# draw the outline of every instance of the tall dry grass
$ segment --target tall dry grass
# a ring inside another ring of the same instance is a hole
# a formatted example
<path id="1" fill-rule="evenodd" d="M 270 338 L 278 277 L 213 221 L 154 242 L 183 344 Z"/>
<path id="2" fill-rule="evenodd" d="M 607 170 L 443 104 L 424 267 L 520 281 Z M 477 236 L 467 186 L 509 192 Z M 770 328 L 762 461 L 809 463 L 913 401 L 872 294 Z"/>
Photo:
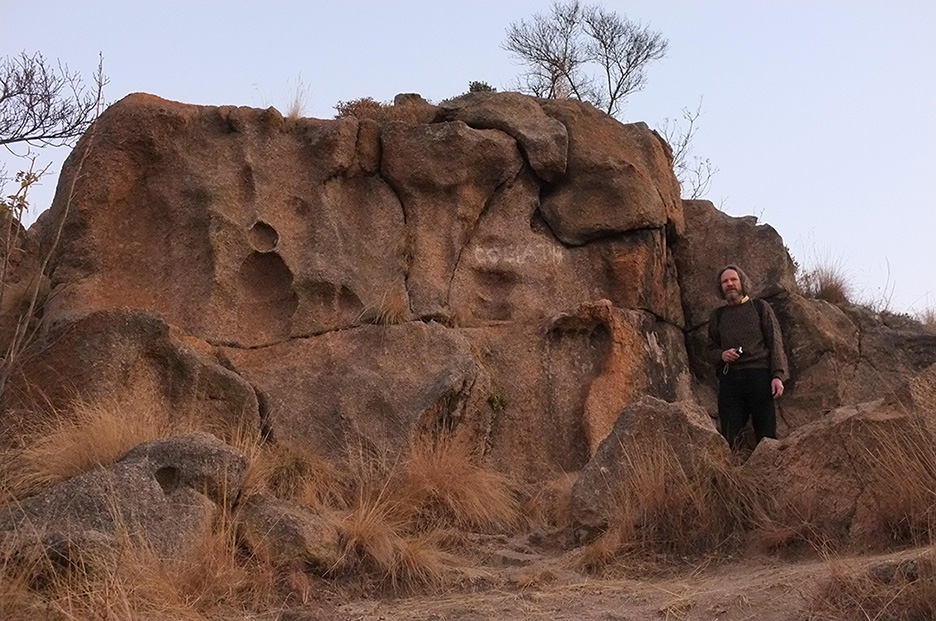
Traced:
<path id="1" fill-rule="evenodd" d="M 354 451 L 348 471 L 352 481 L 344 487 L 350 492 L 349 509 L 340 516 L 337 524 L 341 541 L 341 557 L 335 572 L 345 574 L 365 573 L 394 589 L 412 586 L 440 586 L 448 576 L 456 577 L 463 562 L 457 544 L 462 540 L 451 531 L 508 529 L 518 523 L 520 506 L 509 479 L 483 465 L 479 455 L 465 446 L 446 438 L 424 438 L 415 440 L 407 455 L 398 461 L 390 461 L 360 449 Z"/>
<path id="2" fill-rule="evenodd" d="M 927 545 L 936 541 L 936 447 L 931 434 L 920 420 L 918 425 L 906 427 L 896 433 L 880 430 L 863 443 L 859 459 L 868 473 L 875 478 L 876 485 L 872 486 L 874 509 L 873 513 L 877 520 L 877 527 L 884 541 L 892 545 Z"/>
<path id="3" fill-rule="evenodd" d="M 824 300 L 836 305 L 845 305 L 851 302 L 854 292 L 854 288 L 846 270 L 841 260 L 826 258 L 817 262 L 812 268 L 803 271 L 797 275 L 798 284 L 803 294 L 811 298 Z"/>
<path id="4" fill-rule="evenodd" d="M 53 412 L 31 418 L 17 439 L 15 446 L 4 452 L 1 471 L 5 491 L 16 498 L 32 494 L 44 488 L 92 469 L 113 464 L 139 444 L 167 435 L 170 431 L 168 414 L 155 397 L 149 393 L 139 394 L 125 391 L 91 400 L 75 399 L 66 412 Z"/>
<path id="5" fill-rule="evenodd" d="M 656 445 L 625 452 L 627 478 L 619 483 L 614 504 L 616 508 L 606 532 L 596 540 L 584 547 L 578 560 L 579 566 L 589 572 L 602 572 L 625 568 L 631 562 L 649 560 L 667 562 L 730 551 L 740 546 L 745 532 L 753 526 L 757 512 L 757 496 L 754 485 L 730 462 L 712 462 L 690 473 L 683 467 L 674 450 L 667 442 L 663 441 Z"/>
<path id="6" fill-rule="evenodd" d="M 936 332 L 936 307 L 928 307 L 916 313 L 916 318 L 929 330 L 932 332 Z"/>
<path id="7" fill-rule="evenodd" d="M 0 558 L 0 618 L 81 621 L 100 619 L 197 620 L 216 618 L 245 618 L 245 612 L 275 611 L 284 605 L 281 585 L 287 580 L 286 569 L 274 567 L 263 558 L 246 554 L 237 545 L 235 518 L 231 513 L 223 512 L 211 534 L 199 540 L 195 548 L 176 558 L 162 557 L 140 540 L 129 535 L 130 528 L 121 529 L 114 549 L 77 549 L 65 562 L 50 555 L 42 544 L 6 550 Z"/>
<path id="8" fill-rule="evenodd" d="M 845 621 L 862 620 L 885 621 L 918 621 L 936 618 L 936 567 L 930 553 L 918 559 L 887 563 L 870 568 L 851 568 L 839 560 L 830 560 L 829 565 L 829 575 L 821 581 L 810 604 L 807 616 L 808 621 Z"/>

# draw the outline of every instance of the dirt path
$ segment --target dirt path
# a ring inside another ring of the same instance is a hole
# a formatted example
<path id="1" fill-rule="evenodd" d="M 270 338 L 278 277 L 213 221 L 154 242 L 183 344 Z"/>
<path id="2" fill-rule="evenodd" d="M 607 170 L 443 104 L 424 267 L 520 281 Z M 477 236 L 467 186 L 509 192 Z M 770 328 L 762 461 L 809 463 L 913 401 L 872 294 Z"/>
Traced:
<path id="1" fill-rule="evenodd" d="M 570 620 L 644 621 L 653 619 L 688 621 L 801 621 L 807 619 L 809 607 L 819 582 L 828 576 L 833 564 L 855 569 L 908 557 L 913 551 L 889 555 L 843 558 L 832 562 L 816 558 L 790 562 L 776 557 L 760 556 L 743 559 L 676 578 L 607 580 L 591 579 L 569 572 L 543 584 L 522 587 L 524 576 L 533 577 L 540 571 L 550 572 L 548 568 L 529 567 L 500 573 L 505 587 L 476 592 L 392 599 L 364 600 L 343 605 L 339 611 L 357 621 L 459 621 Z"/>

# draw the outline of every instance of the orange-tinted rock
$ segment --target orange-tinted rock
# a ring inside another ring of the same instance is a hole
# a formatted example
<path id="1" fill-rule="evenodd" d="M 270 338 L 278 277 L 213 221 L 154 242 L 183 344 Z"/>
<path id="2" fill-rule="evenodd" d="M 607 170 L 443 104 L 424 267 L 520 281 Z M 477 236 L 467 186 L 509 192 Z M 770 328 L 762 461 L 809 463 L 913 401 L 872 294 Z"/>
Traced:
<path id="1" fill-rule="evenodd" d="M 623 124 L 587 104 L 571 100 L 542 100 L 541 104 L 548 115 L 564 124 L 568 132 L 569 142 L 566 174 L 543 190 L 542 213 L 556 237 L 566 244 L 575 245 L 637 229 L 670 227 L 673 232 L 681 232 L 684 224 L 678 184 L 672 173 L 672 162 L 661 139 L 643 123 Z"/>
<path id="2" fill-rule="evenodd" d="M 685 401 L 670 403 L 648 396 L 632 403 L 620 411 L 610 435 L 601 444 L 593 457 L 584 468 L 572 491 L 572 517 L 576 524 L 592 529 L 603 529 L 614 514 L 620 486 L 627 485 L 631 464 L 640 462 L 638 456 L 649 452 L 664 444 L 671 450 L 680 467 L 693 479 L 698 472 L 714 472 L 713 468 L 730 462 L 730 452 L 727 444 L 715 429 L 706 413 L 693 403 Z"/>
<path id="3" fill-rule="evenodd" d="M 595 446 L 602 441 L 622 408 L 647 393 L 669 400 L 689 397 L 689 375 L 681 344 L 681 331 L 644 313 L 614 309 L 604 300 L 533 324 L 512 323 L 459 330 L 468 339 L 491 380 L 486 402 L 476 418 L 491 417 L 487 456 L 497 468 L 525 479 L 548 479 L 560 473 L 580 470 L 589 460 Z"/>
<path id="4" fill-rule="evenodd" d="M 555 181 L 565 173 L 568 148 L 568 132 L 563 124 L 547 115 L 535 99 L 514 92 L 478 92 L 464 95 L 441 103 L 438 108 L 437 119 L 445 121 L 459 120 L 476 129 L 496 129 L 505 132 L 516 140 L 528 163 L 538 177 L 547 182 Z"/>
<path id="5" fill-rule="evenodd" d="M 145 311 L 121 309 L 95 312 L 71 324 L 60 324 L 34 344 L 10 378 L 3 393 L 4 418 L 0 436 L 5 440 L 19 430 L 24 417 L 36 416 L 43 411 L 57 415 L 68 412 L 72 401 L 78 399 L 90 402 L 120 394 L 136 395 L 139 399 L 158 400 L 172 423 L 187 420 L 223 434 L 243 430 L 261 431 L 258 404 L 253 388 L 235 373 L 220 365 L 208 345 L 179 333 L 154 314 Z M 131 418 L 136 414 L 130 406 L 125 415 Z M 152 407 L 152 403 L 140 403 L 141 407 Z"/>

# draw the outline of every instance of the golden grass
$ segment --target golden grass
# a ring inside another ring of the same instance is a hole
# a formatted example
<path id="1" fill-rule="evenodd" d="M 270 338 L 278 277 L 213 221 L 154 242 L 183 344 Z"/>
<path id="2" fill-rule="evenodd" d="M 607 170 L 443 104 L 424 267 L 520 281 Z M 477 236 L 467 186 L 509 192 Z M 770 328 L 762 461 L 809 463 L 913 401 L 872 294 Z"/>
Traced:
<path id="1" fill-rule="evenodd" d="M 836 305 L 845 305 L 850 303 L 853 295 L 853 286 L 840 260 L 823 259 L 810 269 L 803 272 L 797 278 L 799 286 L 803 294 L 811 298 L 824 300 Z"/>
<path id="2" fill-rule="evenodd" d="M 277 442 L 269 444 L 255 444 L 253 450 L 240 449 L 248 455 L 248 469 L 244 486 L 244 496 L 263 493 L 284 500 L 294 501 L 318 509 L 347 507 L 346 496 L 347 477 L 330 462 L 313 451 L 294 446 L 288 443 Z"/>
<path id="3" fill-rule="evenodd" d="M 415 512 L 416 520 L 426 529 L 453 527 L 468 529 L 482 529 L 512 527 L 516 525 L 519 514 L 519 502 L 513 492 L 511 481 L 503 475 L 483 466 L 467 445 L 442 438 L 435 440 L 426 439 L 415 442 L 403 467 L 404 479 L 400 494 Z"/>
<path id="4" fill-rule="evenodd" d="M 710 463 L 695 473 L 686 472 L 669 443 L 662 441 L 656 446 L 625 452 L 627 479 L 622 481 L 616 493 L 615 512 L 605 533 L 582 549 L 578 562 L 580 567 L 591 572 L 613 569 L 623 559 L 639 559 L 672 560 L 731 550 L 740 545 L 743 532 L 753 525 L 755 498 L 754 488 L 745 480 L 740 471 L 729 463 Z"/>
<path id="5" fill-rule="evenodd" d="M 359 320 L 376 325 L 398 325 L 406 322 L 410 316 L 409 300 L 405 291 L 383 293 L 377 305 L 364 308 L 359 316 Z"/>
<path id="6" fill-rule="evenodd" d="M 151 395 L 136 395 L 126 392 L 90 401 L 76 400 L 71 406 L 69 412 L 52 414 L 35 420 L 18 440 L 18 448 L 10 450 L 4 461 L 3 474 L 7 491 L 17 498 L 34 492 L 97 467 L 109 465 L 117 461 L 137 445 L 166 435 L 169 430 L 168 415 Z"/>
<path id="7" fill-rule="evenodd" d="M 300 118 L 304 115 L 307 105 L 309 93 L 308 86 L 304 83 L 299 73 L 287 111 L 286 119 L 295 120 Z"/>
<path id="8" fill-rule="evenodd" d="M 936 332 L 936 307 L 928 307 L 916 314 L 916 318 L 931 332 Z"/>
<path id="9" fill-rule="evenodd" d="M 866 472 L 873 473 L 877 484 L 873 486 L 874 515 L 878 521 L 877 527 L 886 542 L 896 545 L 914 544 L 921 545 L 933 543 L 936 538 L 936 451 L 931 434 L 926 430 L 921 419 L 918 426 L 910 426 L 896 433 L 881 429 L 865 442 L 860 456 Z"/>
<path id="10" fill-rule="evenodd" d="M 349 469 L 351 482 L 347 489 L 354 489 L 350 510 L 336 523 L 341 541 L 341 558 L 335 571 L 344 574 L 363 573 L 394 589 L 416 586 L 435 587 L 442 585 L 447 574 L 455 573 L 462 562 L 456 549 L 465 542 L 457 533 L 469 530 L 502 529 L 514 526 L 519 522 L 519 503 L 507 478 L 483 466 L 477 455 L 464 446 L 448 439 L 424 439 L 415 440 L 408 454 L 401 462 L 392 463 L 361 450 L 354 452 Z"/>
<path id="11" fill-rule="evenodd" d="M 811 602 L 807 618 L 810 621 L 846 621 L 859 620 L 913 621 L 936 618 L 936 571 L 930 554 L 925 558 L 890 563 L 872 568 L 850 568 L 836 559 L 829 562 L 829 575 L 819 585 Z"/>
<path id="12" fill-rule="evenodd" d="M 39 544 L 27 549 L 19 548 L 15 556 L 9 553 L 0 560 L 0 619 L 60 619 L 75 620 L 108 619 L 201 620 L 208 618 L 236 618 L 238 612 L 275 610 L 282 600 L 277 595 L 277 583 L 282 580 L 282 571 L 259 557 L 246 556 L 237 548 L 235 523 L 230 514 L 224 513 L 210 535 L 199 540 L 195 548 L 184 556 L 172 559 L 163 558 L 141 541 L 127 535 L 127 529 L 118 535 L 118 549 L 107 553 L 87 551 L 64 567 L 52 562 Z"/>

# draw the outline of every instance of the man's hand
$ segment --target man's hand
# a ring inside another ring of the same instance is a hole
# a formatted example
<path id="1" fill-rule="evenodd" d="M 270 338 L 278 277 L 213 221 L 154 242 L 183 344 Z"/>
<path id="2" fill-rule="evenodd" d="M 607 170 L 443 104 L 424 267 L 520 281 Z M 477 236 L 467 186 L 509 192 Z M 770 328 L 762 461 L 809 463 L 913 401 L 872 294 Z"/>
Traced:
<path id="1" fill-rule="evenodd" d="M 773 398 L 777 399 L 782 396 L 784 391 L 784 387 L 782 381 L 778 378 L 774 378 L 771 383 L 772 393 Z"/>
<path id="2" fill-rule="evenodd" d="M 729 349 L 722 352 L 721 357 L 722 361 L 728 363 L 734 362 L 740 358 L 740 356 L 735 349 Z"/>

